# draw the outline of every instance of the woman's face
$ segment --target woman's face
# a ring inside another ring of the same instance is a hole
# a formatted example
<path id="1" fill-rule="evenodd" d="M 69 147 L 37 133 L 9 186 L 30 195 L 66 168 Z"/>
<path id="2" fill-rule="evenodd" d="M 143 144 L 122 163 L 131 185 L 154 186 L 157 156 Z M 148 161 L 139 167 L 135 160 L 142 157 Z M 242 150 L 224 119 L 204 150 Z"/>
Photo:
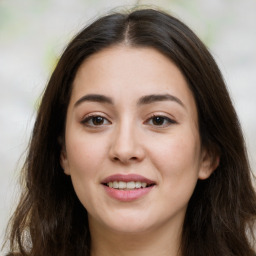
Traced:
<path id="1" fill-rule="evenodd" d="M 98 228 L 120 232 L 133 232 L 152 231 L 162 227 L 175 227 L 178 231 L 181 228 L 188 202 L 192 194 L 198 179 L 208 178 L 212 171 L 209 157 L 201 148 L 199 135 L 197 110 L 193 96 L 180 70 L 166 57 L 152 48 L 136 48 L 125 46 L 114 46 L 91 56 L 83 62 L 76 75 L 73 85 L 73 89 L 67 113 L 65 139 L 65 146 L 61 154 L 61 164 L 66 174 L 71 176 L 72 182 L 76 193 L 79 199 L 88 212 L 90 229 Z"/>

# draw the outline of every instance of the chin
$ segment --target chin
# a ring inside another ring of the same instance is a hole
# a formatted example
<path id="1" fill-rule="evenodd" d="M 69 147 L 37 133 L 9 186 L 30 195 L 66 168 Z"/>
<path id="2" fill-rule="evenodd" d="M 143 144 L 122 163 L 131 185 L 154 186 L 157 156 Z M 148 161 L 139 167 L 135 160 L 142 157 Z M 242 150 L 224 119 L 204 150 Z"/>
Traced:
<path id="1" fill-rule="evenodd" d="M 151 230 L 150 226 L 147 226 L 140 223 L 133 223 L 131 224 L 130 222 L 124 225 L 122 224 L 118 224 L 111 226 L 108 227 L 115 232 L 126 235 L 133 234 L 137 234 L 144 233 Z"/>
<path id="2" fill-rule="evenodd" d="M 147 218 L 145 213 L 141 213 L 141 211 L 139 215 L 138 212 L 123 210 L 121 212 L 119 208 L 119 211 L 111 210 L 113 211 L 105 211 L 105 215 L 102 215 L 102 212 L 96 215 L 90 215 L 89 213 L 89 223 L 91 227 L 95 227 L 102 228 L 115 233 L 123 233 L 123 234 L 143 232 L 147 231 L 152 225 L 152 218 Z"/>
<path id="3" fill-rule="evenodd" d="M 153 230 L 153 228 L 156 224 L 153 220 L 152 218 L 145 218 L 145 215 L 135 216 L 128 216 L 127 214 L 123 214 L 123 215 L 116 216 L 112 216 L 112 218 L 108 220 L 110 221 L 105 222 L 109 229 L 114 230 L 112 231 L 117 232 L 125 234 L 138 233 L 143 233 L 148 231 Z"/>

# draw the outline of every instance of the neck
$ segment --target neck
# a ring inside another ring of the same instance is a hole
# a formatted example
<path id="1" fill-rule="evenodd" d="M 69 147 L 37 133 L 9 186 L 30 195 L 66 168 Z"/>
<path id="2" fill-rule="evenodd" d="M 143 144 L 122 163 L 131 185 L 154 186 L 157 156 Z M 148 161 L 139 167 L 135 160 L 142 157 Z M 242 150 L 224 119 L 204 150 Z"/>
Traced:
<path id="1" fill-rule="evenodd" d="M 180 256 L 179 252 L 179 248 L 181 235 L 181 228 L 175 228 L 171 230 L 167 228 L 163 227 L 160 229 L 152 231 L 147 231 L 139 233 L 128 233 L 118 232 L 111 230 L 103 230 L 102 227 L 99 229 L 95 228 L 91 229 L 91 236 L 92 240 L 91 249 L 91 256 L 126 256 L 130 255 L 137 256 L 155 255 L 162 256 Z"/>

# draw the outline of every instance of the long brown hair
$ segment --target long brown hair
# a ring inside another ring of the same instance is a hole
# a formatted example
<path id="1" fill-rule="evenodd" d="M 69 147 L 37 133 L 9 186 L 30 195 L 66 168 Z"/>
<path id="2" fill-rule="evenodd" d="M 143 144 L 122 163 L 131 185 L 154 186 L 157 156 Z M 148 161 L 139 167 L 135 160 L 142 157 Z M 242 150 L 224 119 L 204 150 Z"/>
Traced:
<path id="1" fill-rule="evenodd" d="M 53 73 L 45 90 L 34 127 L 27 157 L 23 170 L 25 188 L 21 196 L 20 202 L 10 222 L 10 231 L 8 240 L 10 244 L 10 255 L 49 256 L 90 255 L 90 236 L 86 210 L 79 201 L 75 193 L 69 176 L 65 175 L 60 165 L 60 153 L 65 125 L 66 114 L 72 90 L 72 82 L 81 63 L 89 56 L 105 48 L 118 44 L 127 44 L 133 47 L 153 47 L 170 58 L 182 72 L 187 81 L 196 101 L 199 120 L 199 128 L 202 145 L 213 157 L 220 156 L 219 166 L 207 180 L 199 181 L 189 202 L 184 222 L 181 246 L 181 255 L 186 256 L 253 256 L 253 226 L 255 222 L 256 210 L 256 199 L 251 180 L 251 174 L 246 151 L 240 125 L 221 74 L 213 58 L 204 45 L 192 31 L 179 20 L 163 12 L 150 9 L 132 11 L 128 13 L 115 13 L 102 17 L 89 26 L 83 29 L 69 44 L 62 55 Z"/>

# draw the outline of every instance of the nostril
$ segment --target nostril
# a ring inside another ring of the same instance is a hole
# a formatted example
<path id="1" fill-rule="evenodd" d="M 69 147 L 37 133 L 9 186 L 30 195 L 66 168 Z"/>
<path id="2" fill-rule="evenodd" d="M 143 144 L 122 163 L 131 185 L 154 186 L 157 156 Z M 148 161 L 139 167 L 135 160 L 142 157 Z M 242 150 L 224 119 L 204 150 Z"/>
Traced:
<path id="1" fill-rule="evenodd" d="M 121 161 L 119 162 L 124 162 L 137 161 L 138 159 L 136 156 L 125 159 L 124 158 L 120 158 L 116 156 L 116 157 L 111 158 L 113 159 L 113 161 L 117 162 Z"/>

